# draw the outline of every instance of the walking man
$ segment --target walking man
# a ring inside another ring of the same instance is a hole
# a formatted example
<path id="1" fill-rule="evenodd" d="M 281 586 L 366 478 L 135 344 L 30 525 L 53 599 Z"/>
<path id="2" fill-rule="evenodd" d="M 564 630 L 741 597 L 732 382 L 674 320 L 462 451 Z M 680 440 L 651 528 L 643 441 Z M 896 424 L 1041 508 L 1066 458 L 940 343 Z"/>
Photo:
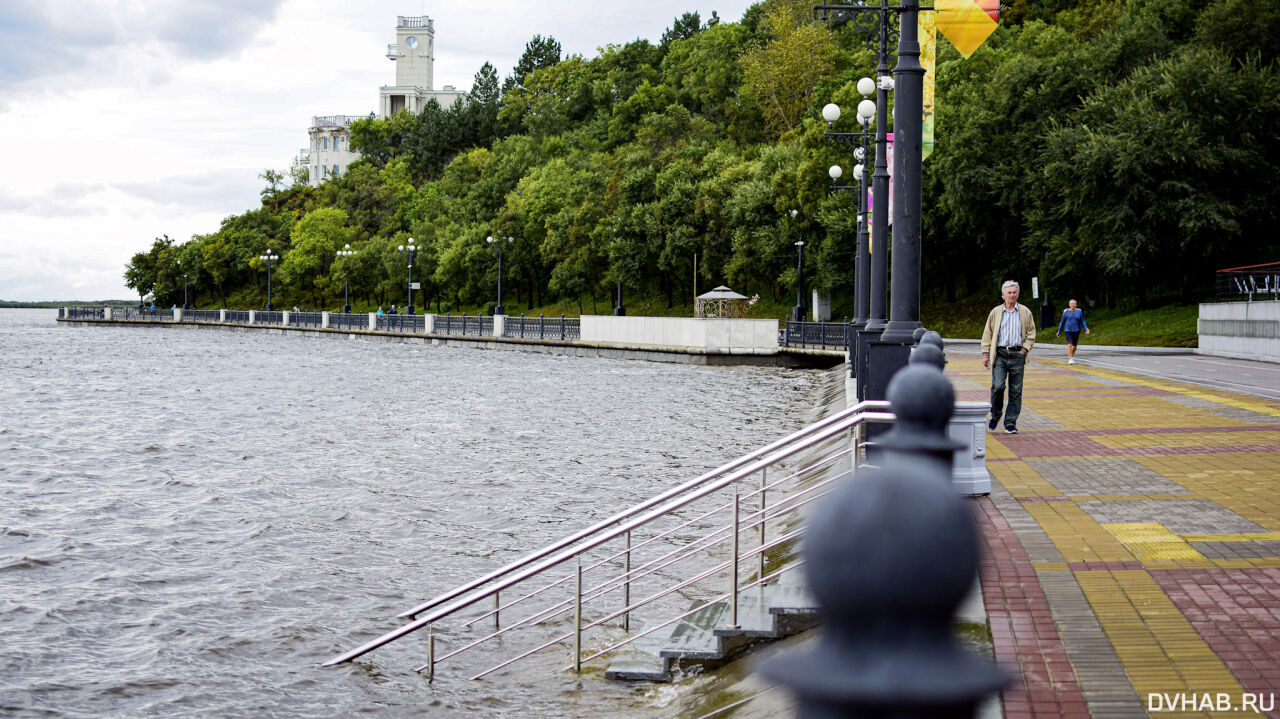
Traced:
<path id="1" fill-rule="evenodd" d="M 1004 302 L 990 312 L 985 325 L 981 342 L 982 365 L 992 369 L 990 430 L 996 430 L 1003 413 L 1005 434 L 1017 434 L 1017 421 L 1021 411 L 1024 369 L 1027 355 L 1034 344 L 1036 330 L 1031 309 L 1017 302 L 1021 288 L 1016 281 L 1006 281 L 1001 288 Z M 1004 400 L 1006 381 L 1009 389 L 1008 407 L 1004 408 Z"/>
<path id="2" fill-rule="evenodd" d="M 1082 328 L 1085 334 L 1091 334 L 1085 321 L 1083 311 L 1077 308 L 1077 301 L 1072 298 L 1069 302 L 1069 308 L 1064 311 L 1056 336 L 1061 335 L 1065 330 L 1067 337 L 1068 365 L 1075 365 L 1074 357 L 1078 347 L 1079 335 Z"/>

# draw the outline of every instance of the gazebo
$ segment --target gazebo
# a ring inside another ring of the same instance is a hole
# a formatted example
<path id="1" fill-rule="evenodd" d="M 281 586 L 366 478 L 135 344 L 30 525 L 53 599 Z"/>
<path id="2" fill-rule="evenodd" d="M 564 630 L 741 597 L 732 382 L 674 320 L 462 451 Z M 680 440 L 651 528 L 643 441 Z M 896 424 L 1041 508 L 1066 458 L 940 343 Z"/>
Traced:
<path id="1" fill-rule="evenodd" d="M 740 318 L 744 316 L 746 311 L 748 298 L 723 285 L 695 298 L 695 318 Z"/>

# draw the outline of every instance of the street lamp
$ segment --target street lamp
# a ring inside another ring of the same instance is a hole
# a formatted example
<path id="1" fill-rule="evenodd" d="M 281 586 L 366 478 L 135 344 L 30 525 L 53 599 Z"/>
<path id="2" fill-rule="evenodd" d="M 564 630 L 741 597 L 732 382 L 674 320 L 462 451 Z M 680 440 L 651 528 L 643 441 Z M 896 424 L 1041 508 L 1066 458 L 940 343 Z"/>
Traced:
<path id="1" fill-rule="evenodd" d="M 512 243 L 514 238 L 511 237 L 499 238 L 495 246 L 495 237 L 487 236 L 487 243 L 495 247 L 498 253 L 497 303 L 493 313 L 495 316 L 505 314 L 502 304 L 502 260 L 503 250 L 501 242 L 504 238 L 507 243 Z"/>
<path id="2" fill-rule="evenodd" d="M 414 310 L 412 292 L 413 292 L 412 273 L 413 262 L 416 252 L 420 247 L 413 245 L 413 238 L 409 238 L 410 245 L 399 245 L 398 250 L 401 254 L 407 257 L 408 263 L 408 301 L 407 312 L 410 316 L 414 314 Z"/>
<path id="3" fill-rule="evenodd" d="M 858 105 L 856 116 L 863 131 L 850 133 L 836 132 L 830 130 L 841 115 L 840 107 L 834 103 L 823 106 L 822 115 L 829 125 L 825 136 L 830 141 L 854 146 L 853 154 L 858 163 L 852 172 L 857 185 L 841 186 L 835 183 L 843 174 L 843 169 L 837 164 L 828 169 L 833 184 L 831 189 L 854 193 L 857 211 L 858 229 L 855 257 L 855 301 L 853 325 L 854 332 L 864 330 L 868 324 L 869 304 L 875 304 L 878 312 L 869 316 L 878 317 L 883 323 L 885 298 L 884 287 L 885 263 L 880 263 L 882 270 L 878 278 L 878 291 L 873 294 L 872 247 L 868 236 L 867 197 L 866 187 L 868 178 L 866 168 L 869 141 L 874 135 L 868 131 L 868 126 L 877 109 L 877 105 L 867 97 L 876 90 L 876 84 L 871 78 L 865 77 L 858 81 L 857 88 L 864 98 Z M 882 251 L 878 259 L 883 259 L 886 253 Z"/>
<path id="4" fill-rule="evenodd" d="M 183 274 L 184 282 L 184 303 L 182 309 L 185 311 L 189 309 L 188 296 L 188 275 L 185 271 Z M 181 271 L 181 259 L 176 261 Z"/>
<path id="5" fill-rule="evenodd" d="M 344 314 L 350 314 L 351 310 L 349 300 L 349 281 L 344 266 Z M 357 250 L 352 250 L 350 244 L 344 244 L 344 249 L 336 251 L 336 257 L 339 258 L 353 256 L 357 254 Z"/>
<path id="6" fill-rule="evenodd" d="M 273 253 L 269 248 L 264 255 L 260 255 L 258 259 L 266 264 L 268 276 L 268 300 L 266 308 L 267 311 L 273 311 L 272 298 L 271 270 L 274 263 L 279 260 L 279 256 Z"/>
<path id="7" fill-rule="evenodd" d="M 803 282 L 803 251 L 804 241 L 800 240 L 794 243 L 798 250 L 797 259 L 797 303 L 793 310 L 793 321 L 800 322 L 804 321 Z M 791 218 L 796 221 L 799 215 L 799 211 L 792 209 L 790 213 Z"/>

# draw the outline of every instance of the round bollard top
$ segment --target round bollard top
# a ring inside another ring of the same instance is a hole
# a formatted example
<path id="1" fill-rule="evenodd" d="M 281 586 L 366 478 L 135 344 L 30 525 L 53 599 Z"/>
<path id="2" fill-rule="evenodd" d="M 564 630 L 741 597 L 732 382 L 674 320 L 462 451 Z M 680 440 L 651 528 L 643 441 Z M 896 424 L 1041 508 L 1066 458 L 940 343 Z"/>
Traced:
<path id="1" fill-rule="evenodd" d="M 960 647 L 952 633 L 952 616 L 977 576 L 978 538 L 974 520 L 966 504 L 948 488 L 938 466 L 911 458 L 894 458 L 881 469 L 866 469 L 824 498 L 810 521 L 804 541 L 805 575 L 824 619 L 824 629 L 815 648 L 778 656 L 761 665 L 762 674 L 793 689 L 802 698 L 843 704 L 932 705 L 969 702 L 1002 686 L 1008 678 L 996 665 Z"/>
<path id="2" fill-rule="evenodd" d="M 940 370 L 944 368 L 946 363 L 945 355 L 941 349 L 934 345 L 925 343 L 918 346 L 912 351 L 908 364 L 925 364 L 933 366 Z"/>
<path id="3" fill-rule="evenodd" d="M 943 375 L 938 367 L 923 363 L 909 364 L 897 372 L 890 382 L 886 394 L 896 418 L 893 428 L 876 442 L 877 446 L 911 451 L 954 450 L 960 446 L 948 437 L 946 428 L 954 410 L 955 394 L 952 385 Z"/>
<path id="4" fill-rule="evenodd" d="M 940 349 L 944 349 L 944 343 L 940 333 L 930 330 L 923 334 L 920 340 L 920 344 L 931 344 L 936 346 Z"/>
<path id="5" fill-rule="evenodd" d="M 922 337 L 928 330 L 922 326 L 914 329 L 912 336 L 913 344 L 919 345 Z"/>

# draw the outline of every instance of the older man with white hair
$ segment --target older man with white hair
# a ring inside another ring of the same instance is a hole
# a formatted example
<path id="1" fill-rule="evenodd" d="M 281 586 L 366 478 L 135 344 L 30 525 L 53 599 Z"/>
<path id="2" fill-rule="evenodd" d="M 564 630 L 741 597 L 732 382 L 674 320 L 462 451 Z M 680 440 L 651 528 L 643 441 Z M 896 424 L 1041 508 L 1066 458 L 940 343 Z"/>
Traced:
<path id="1" fill-rule="evenodd" d="M 1031 309 L 1017 302 L 1021 288 L 1015 280 L 1003 282 L 1001 290 L 1004 301 L 990 312 L 985 325 L 981 342 L 982 365 L 992 369 L 990 430 L 995 430 L 999 424 L 1003 413 L 1005 434 L 1017 434 L 1017 421 L 1020 415 L 1022 400 L 1023 378 L 1026 358 L 1034 344 L 1036 330 Z M 1004 400 L 1006 381 L 1008 385 L 1008 407 L 1004 407 Z"/>

